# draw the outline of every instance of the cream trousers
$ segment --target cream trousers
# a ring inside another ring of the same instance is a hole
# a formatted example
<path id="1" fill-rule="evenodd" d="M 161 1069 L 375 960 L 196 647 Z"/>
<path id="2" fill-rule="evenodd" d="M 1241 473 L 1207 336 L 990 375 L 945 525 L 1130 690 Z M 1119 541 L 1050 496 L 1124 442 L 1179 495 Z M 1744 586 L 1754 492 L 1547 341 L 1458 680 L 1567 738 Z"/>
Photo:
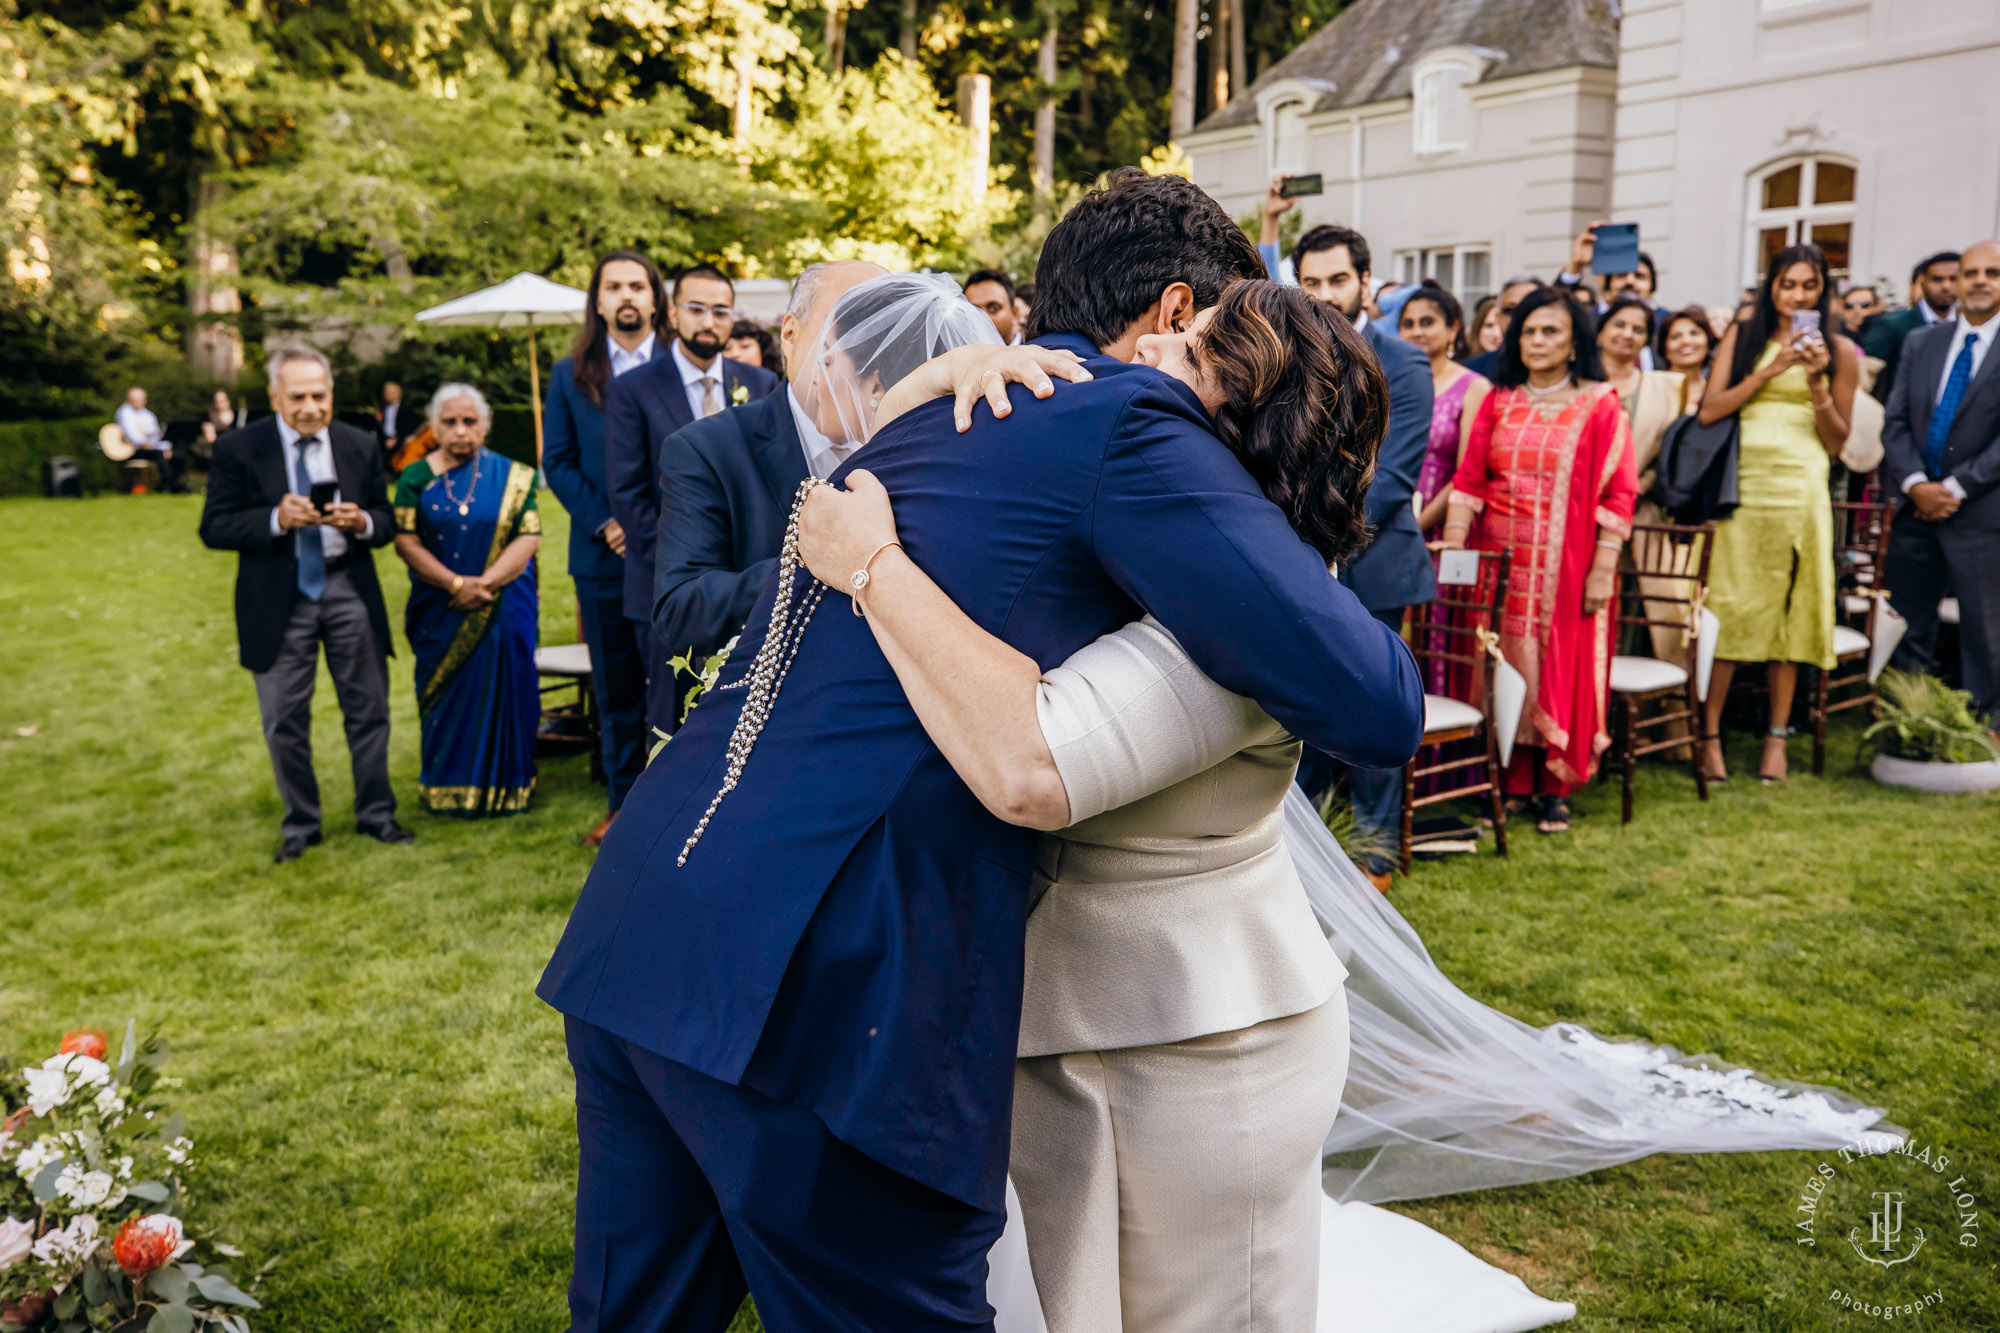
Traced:
<path id="1" fill-rule="evenodd" d="M 1032 1268 L 1049 1333 L 1313 1333 L 1318 1287 L 1321 1149 L 1339 1106 L 1349 1058 L 1346 992 L 1340 990 L 1324 1004 L 1306 1013 L 1167 1045 L 1033 1057 L 1017 1061 L 1010 1173 L 1019 1196 Z"/>

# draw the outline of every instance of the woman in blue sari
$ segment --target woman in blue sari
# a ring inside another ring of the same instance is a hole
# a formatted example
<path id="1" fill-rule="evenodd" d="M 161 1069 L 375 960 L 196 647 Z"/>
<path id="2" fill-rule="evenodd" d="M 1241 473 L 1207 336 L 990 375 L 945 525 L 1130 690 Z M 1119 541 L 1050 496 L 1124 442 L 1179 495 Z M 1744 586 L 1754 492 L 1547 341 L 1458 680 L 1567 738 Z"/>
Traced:
<path id="1" fill-rule="evenodd" d="M 535 499 L 535 470 L 484 449 L 492 410 L 476 388 L 448 382 L 432 398 L 428 417 L 439 448 L 401 472 L 395 498 L 396 550 L 412 570 L 405 628 L 414 653 L 422 738 L 419 798 L 431 813 L 479 817 L 517 813 L 528 806 L 536 779 L 534 751 L 540 708 L 534 656 L 538 638 L 538 602 L 534 560 L 542 531 Z"/>

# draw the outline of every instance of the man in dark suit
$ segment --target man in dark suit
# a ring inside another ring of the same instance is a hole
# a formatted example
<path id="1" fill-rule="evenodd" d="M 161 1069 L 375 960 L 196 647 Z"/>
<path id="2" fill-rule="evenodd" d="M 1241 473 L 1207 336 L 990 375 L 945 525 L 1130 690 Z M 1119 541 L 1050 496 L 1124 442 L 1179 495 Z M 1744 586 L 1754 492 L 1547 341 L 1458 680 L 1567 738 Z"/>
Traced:
<path id="1" fill-rule="evenodd" d="M 1956 252 L 1944 251 L 1920 261 L 1912 271 L 1911 283 L 1920 297 L 1904 309 L 1878 316 L 1870 322 L 1863 343 L 1866 355 L 1880 359 L 1883 364 L 1871 389 L 1874 396 L 1886 405 L 1892 395 L 1907 340 L 1915 331 L 1949 321 L 1956 300 L 1961 256 Z"/>
<path id="2" fill-rule="evenodd" d="M 631 250 L 618 250 L 600 257 L 590 281 L 585 318 L 572 352 L 553 367 L 544 409 L 544 470 L 549 486 L 571 516 L 569 563 L 592 666 L 608 792 L 608 814 L 583 838 L 584 846 L 599 845 L 644 764 L 647 750 L 645 639 L 640 625 L 624 613 L 627 536 L 611 510 L 604 443 L 604 403 L 611 383 L 666 356 L 665 286 L 651 261 Z"/>
<path id="3" fill-rule="evenodd" d="M 414 433 L 419 423 L 411 419 L 403 399 L 402 386 L 393 380 L 382 385 L 382 403 L 377 414 L 377 438 L 385 457 L 392 457 L 400 441 L 407 436 Z"/>
<path id="4" fill-rule="evenodd" d="M 1888 405 L 1883 435 L 1885 476 L 1905 494 L 1892 528 L 1885 576 L 1893 608 L 1909 622 L 1893 662 L 1901 669 L 1934 672 L 1939 602 L 1949 592 L 1958 598 L 1962 679 L 1989 728 L 2000 722 L 2000 356 L 1991 355 L 1991 345 L 2000 332 L 2000 241 L 1987 241 L 1966 250 L 1959 262 L 1957 318 L 1914 332 L 1903 346 L 1903 367 Z"/>
<path id="5" fill-rule="evenodd" d="M 815 428 L 799 402 L 798 390 L 811 381 L 810 351 L 833 304 L 850 288 L 886 271 L 872 263 L 848 261 L 812 265 L 795 282 L 780 335 L 792 384 L 782 391 L 690 425 L 667 439 L 661 449 L 661 502 L 655 549 L 656 568 L 652 639 L 663 659 L 686 655 L 698 664 L 723 648 L 742 627 L 756 597 L 773 574 L 796 489 L 808 475 L 829 476 L 846 455 Z M 670 731 L 679 714 L 655 725 Z"/>
<path id="6" fill-rule="evenodd" d="M 787 671 L 781 699 L 742 688 L 760 658 L 777 586 L 766 587 L 725 676 L 639 781 L 604 845 L 537 993 L 563 1014 L 577 1086 L 580 1156 L 571 1329 L 721 1329 L 748 1288 L 773 1329 L 991 1330 L 986 1255 L 1001 1230 L 1035 834 L 987 813 L 928 737 L 869 628 L 837 589 L 775 644 Z M 1216 437 L 1195 393 L 1131 359 L 1140 337 L 1183 328 L 1259 259 L 1227 214 L 1189 181 L 1125 168 L 1071 209 L 1043 246 L 1030 337 L 1081 356 L 1094 378 L 1043 400 L 1016 393 L 1008 419 L 977 413 L 968 434 L 953 431 L 949 399 L 913 409 L 870 440 L 859 458 L 891 494 L 902 547 L 974 621 L 1048 667 L 1145 611 L 1158 616 L 1212 680 L 1256 700 L 1294 734 L 1351 762 L 1392 769 L 1411 755 L 1421 732 L 1422 690 L 1410 652 L 1342 587 Z M 735 735 L 753 699 L 754 749 Z"/>
<path id="7" fill-rule="evenodd" d="M 605 449 L 610 508 L 626 539 L 623 610 L 641 637 L 647 668 L 647 719 L 653 728 L 670 735 L 675 717 L 673 674 L 665 665 L 668 656 L 649 640 L 654 598 L 654 540 L 660 508 L 659 449 L 667 437 L 690 423 L 771 393 L 779 383 L 772 373 L 721 356 L 734 319 L 732 282 L 713 266 L 699 265 L 684 272 L 674 283 L 667 321 L 674 334 L 667 354 L 613 382 L 605 397 Z"/>
<path id="8" fill-rule="evenodd" d="M 371 550 L 389 544 L 395 535 L 379 446 L 367 434 L 333 420 L 331 371 L 325 356 L 306 347 L 275 351 L 268 365 L 274 416 L 220 438 L 215 447 L 200 528 L 205 546 L 240 553 L 235 603 L 241 664 L 253 673 L 264 732 L 285 813 L 277 862 L 291 862 L 322 840 L 321 808 L 311 749 L 311 710 L 321 645 L 346 724 L 359 831 L 387 843 L 412 842 L 412 835 L 397 823 L 388 770 L 389 707 L 386 656 L 394 650 Z M 333 498 L 323 509 L 311 499 L 314 488 L 331 488 Z"/>
<path id="9" fill-rule="evenodd" d="M 1372 259 L 1366 238 L 1348 228 L 1324 224 L 1307 231 L 1293 247 L 1292 269 L 1305 293 L 1337 308 L 1359 327 L 1376 353 L 1389 388 L 1391 416 L 1366 504 L 1367 517 L 1376 534 L 1370 546 L 1340 571 L 1341 581 L 1353 589 L 1369 612 L 1399 633 L 1409 606 L 1426 603 L 1436 595 L 1435 572 L 1411 503 L 1427 446 L 1434 392 L 1428 356 L 1398 335 L 1388 320 L 1370 319 L 1364 312 Z M 1355 822 L 1375 837 L 1359 854 L 1360 867 L 1378 889 L 1387 889 L 1396 855 L 1383 837 L 1401 824 L 1401 773 L 1355 769 L 1347 777 Z M 1298 782 L 1316 799 L 1332 786 L 1339 767 L 1325 754 L 1309 751 L 1302 759 Z M 1260 254 L 1276 280 L 1275 242 L 1260 244 Z"/>

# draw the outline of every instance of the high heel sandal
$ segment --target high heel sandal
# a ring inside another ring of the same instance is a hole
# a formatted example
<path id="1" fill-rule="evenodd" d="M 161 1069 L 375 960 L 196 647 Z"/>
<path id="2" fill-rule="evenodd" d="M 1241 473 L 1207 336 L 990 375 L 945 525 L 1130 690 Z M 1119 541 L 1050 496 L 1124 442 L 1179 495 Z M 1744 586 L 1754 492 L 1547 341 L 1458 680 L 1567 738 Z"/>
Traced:
<path id="1" fill-rule="evenodd" d="M 1564 797 L 1550 796 L 1544 798 L 1540 820 L 1537 825 L 1538 832 L 1547 835 L 1566 833 L 1571 829 L 1572 813 L 1569 801 Z"/>
<path id="2" fill-rule="evenodd" d="M 1788 775 L 1786 771 L 1770 772 L 1770 764 L 1773 740 L 1778 743 L 1776 752 L 1781 771 L 1787 764 L 1785 744 L 1790 734 L 1790 728 L 1768 728 L 1764 741 L 1765 749 L 1759 765 L 1759 775 L 1762 785 L 1768 788 L 1786 782 Z"/>
<path id="3" fill-rule="evenodd" d="M 1705 771 L 1705 780 L 1710 786 L 1724 784 L 1729 780 L 1722 743 L 1722 736 L 1719 732 L 1699 735 L 1698 742 L 1703 748 L 1698 760 L 1702 764 Z M 1715 757 L 1717 766 L 1713 769 L 1708 768 L 1706 746 L 1712 742 L 1715 746 Z"/>

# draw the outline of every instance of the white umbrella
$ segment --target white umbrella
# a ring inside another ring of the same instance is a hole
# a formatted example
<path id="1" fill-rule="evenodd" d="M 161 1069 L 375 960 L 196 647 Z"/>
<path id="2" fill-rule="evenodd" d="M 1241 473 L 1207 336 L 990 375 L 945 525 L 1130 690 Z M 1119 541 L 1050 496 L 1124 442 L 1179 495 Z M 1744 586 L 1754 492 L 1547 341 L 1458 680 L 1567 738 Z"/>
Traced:
<path id="1" fill-rule="evenodd" d="M 416 317 L 418 321 L 446 326 L 468 326 L 528 329 L 532 393 L 535 409 L 533 414 L 539 463 L 543 447 L 538 364 L 534 335 L 536 326 L 583 324 L 588 294 L 583 290 L 554 282 L 533 273 L 523 272 L 499 284 L 422 311 Z"/>

